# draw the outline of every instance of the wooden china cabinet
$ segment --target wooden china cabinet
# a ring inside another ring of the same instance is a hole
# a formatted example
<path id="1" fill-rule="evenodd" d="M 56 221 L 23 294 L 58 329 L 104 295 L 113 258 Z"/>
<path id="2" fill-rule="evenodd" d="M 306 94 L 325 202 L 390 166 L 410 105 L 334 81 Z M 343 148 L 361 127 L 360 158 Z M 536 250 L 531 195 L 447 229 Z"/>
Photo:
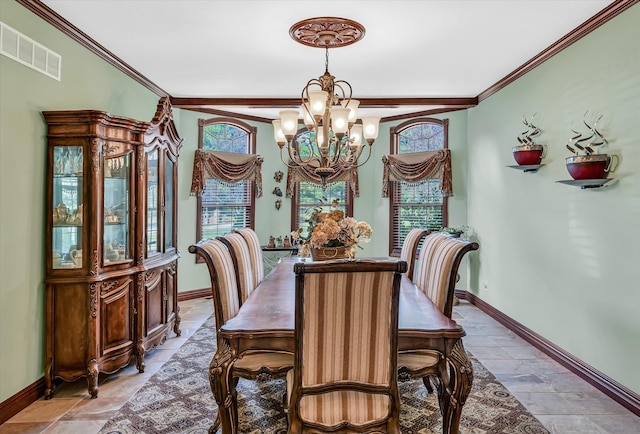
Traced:
<path id="1" fill-rule="evenodd" d="M 45 398 L 52 398 L 55 379 L 70 381 L 86 376 L 91 397 L 97 397 L 99 373 L 112 373 L 129 364 L 134 355 L 140 372 L 144 370 L 143 356 L 146 350 L 163 342 L 172 329 L 178 335 L 176 220 L 177 157 L 181 143 L 172 120 L 168 98 L 162 98 L 152 123 L 111 115 L 105 112 L 93 110 L 43 112 L 48 128 L 47 209 L 46 242 L 46 323 Z"/>
<path id="2" fill-rule="evenodd" d="M 171 108 L 168 98 L 162 98 L 158 104 L 156 113 L 144 136 L 144 146 L 138 149 L 138 176 L 139 182 L 138 201 L 142 206 L 142 210 L 137 216 L 137 227 L 143 228 L 137 251 L 142 269 L 137 275 L 136 307 L 137 311 L 137 342 L 136 346 L 137 366 L 140 372 L 144 371 L 143 358 L 145 351 L 164 342 L 173 327 L 175 335 L 180 335 L 179 325 L 180 321 L 177 297 L 177 264 L 179 256 L 177 249 L 177 192 L 178 158 L 183 140 L 179 136 L 172 118 Z"/>

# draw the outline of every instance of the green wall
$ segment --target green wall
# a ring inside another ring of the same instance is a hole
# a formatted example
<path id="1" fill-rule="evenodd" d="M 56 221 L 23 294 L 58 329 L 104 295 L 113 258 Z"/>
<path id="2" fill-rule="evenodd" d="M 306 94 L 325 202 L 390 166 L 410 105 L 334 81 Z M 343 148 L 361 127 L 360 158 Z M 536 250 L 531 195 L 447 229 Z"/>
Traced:
<path id="1" fill-rule="evenodd" d="M 159 97 L 126 76 L 15 2 L 2 0 L 0 4 L 0 20 L 11 27 L 62 55 L 62 81 L 57 81 L 4 56 L 0 56 L 0 292 L 0 403 L 44 376 L 44 267 L 46 139 L 46 126 L 41 113 L 44 110 L 94 109 L 143 120 L 152 120 Z"/>
<path id="2" fill-rule="evenodd" d="M 496 308 L 635 392 L 640 394 L 640 372 L 637 367 L 640 356 L 640 92 L 640 4 L 631 8 L 469 111 L 468 223 L 477 233 L 481 249 L 472 258 L 472 291 Z M 607 188 L 585 190 L 555 182 L 570 179 L 563 160 L 571 154 L 565 147 L 572 125 L 581 131 L 583 114 L 587 111 L 604 115 L 599 129 L 611 143 L 605 151 L 621 156 L 621 165 L 611 176 L 619 181 Z M 537 112 L 536 124 L 543 130 L 538 142 L 549 146 L 545 164 L 537 173 L 525 173 L 505 167 L 515 164 L 510 149 L 518 144 L 516 138 L 523 129 L 522 114 L 529 116 Z"/>
<path id="3" fill-rule="evenodd" d="M 464 266 L 461 288 L 467 288 L 492 305 L 638 393 L 640 385 L 633 361 L 638 359 L 639 253 L 640 190 L 637 169 L 640 158 L 637 131 L 640 65 L 637 51 L 639 6 L 633 8 L 470 111 L 451 112 L 440 117 L 449 119 L 449 144 L 452 151 L 454 195 L 450 200 L 450 225 L 470 224 L 482 248 L 469 256 L 469 273 Z M 0 0 L 0 20 L 63 56 L 61 83 L 0 55 L 0 373 L 0 403 L 44 376 L 44 247 L 46 132 L 41 110 L 94 109 L 143 120 L 151 120 L 159 98 L 16 3 Z M 617 186 L 588 192 L 554 182 L 568 177 L 563 162 L 563 148 L 571 121 L 579 123 L 586 108 L 604 113 L 609 123 L 602 130 L 622 157 Z M 190 111 L 173 110 L 184 145 L 179 162 L 179 288 L 180 292 L 210 287 L 205 265 L 196 264 L 187 247 L 195 241 L 196 198 L 189 195 L 194 153 L 197 146 L 197 120 L 208 116 Z M 374 238 L 361 253 L 362 257 L 388 254 L 388 200 L 381 197 L 382 155 L 389 152 L 389 124 L 383 124 L 370 161 L 360 169 L 360 197 L 355 200 L 355 217 L 372 223 Z M 281 211 L 274 211 L 274 171 L 283 169 L 269 125 L 249 122 L 258 128 L 257 152 L 265 157 L 263 168 L 264 197 L 256 199 L 256 229 L 261 239 L 290 232 L 290 199 L 284 199 Z M 551 144 L 546 164 L 537 174 L 527 174 L 504 167 L 513 163 L 510 151 L 521 128 L 521 114 L 539 112 L 538 124 L 543 130 L 541 142 Z M 487 291 L 478 289 L 487 281 Z"/>

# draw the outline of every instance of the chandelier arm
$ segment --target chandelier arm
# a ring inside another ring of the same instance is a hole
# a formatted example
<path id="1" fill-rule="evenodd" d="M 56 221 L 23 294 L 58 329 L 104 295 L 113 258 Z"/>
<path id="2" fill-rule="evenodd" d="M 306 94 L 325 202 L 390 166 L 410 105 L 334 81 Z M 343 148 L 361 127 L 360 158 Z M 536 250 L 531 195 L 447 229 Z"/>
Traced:
<path id="1" fill-rule="evenodd" d="M 303 158 L 298 150 L 294 155 L 293 138 L 291 142 L 287 147 L 288 152 L 290 160 L 297 165 L 307 165 L 313 161 L 320 161 L 315 155 L 313 151 L 307 144 L 303 145 L 310 149 L 309 154 L 311 155 L 307 158 Z"/>
<path id="2" fill-rule="evenodd" d="M 342 100 L 350 101 L 352 98 L 352 88 L 350 84 L 346 81 L 344 80 L 339 80 L 334 82 L 334 93 L 336 88 L 340 89 L 340 90 L 342 94 Z M 343 87 L 344 84 L 346 88 L 348 88 L 349 94 L 348 92 L 348 96 L 346 91 Z"/>
<path id="3" fill-rule="evenodd" d="M 283 150 L 281 147 L 280 152 L 280 156 L 282 163 L 286 165 L 289 168 L 298 168 L 307 165 L 309 165 L 307 164 L 315 159 L 312 157 L 308 159 L 304 160 L 298 157 L 294 157 L 289 151 L 289 158 L 291 163 L 287 162 L 284 158 L 283 154 Z"/>
<path id="4" fill-rule="evenodd" d="M 356 164 L 345 162 L 341 157 L 340 161 L 341 165 L 344 161 L 344 164 L 348 164 L 348 169 L 356 169 L 360 167 L 366 163 L 370 158 L 372 154 L 371 148 L 370 144 L 368 147 L 367 145 L 368 151 L 368 153 L 366 159 L 361 163 Z M 361 153 L 356 161 L 359 161 L 360 158 L 362 154 Z"/>
<path id="5" fill-rule="evenodd" d="M 281 147 L 280 152 L 280 157 L 283 164 L 289 168 L 294 168 L 298 166 L 297 164 L 290 164 L 286 161 L 285 160 L 283 154 L 283 150 Z"/>

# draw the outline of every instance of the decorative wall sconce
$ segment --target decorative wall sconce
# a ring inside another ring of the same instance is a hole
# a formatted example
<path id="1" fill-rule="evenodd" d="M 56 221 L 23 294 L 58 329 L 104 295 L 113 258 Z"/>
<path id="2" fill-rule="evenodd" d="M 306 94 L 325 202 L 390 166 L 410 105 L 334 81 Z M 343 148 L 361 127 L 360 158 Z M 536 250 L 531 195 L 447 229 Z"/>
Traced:
<path id="1" fill-rule="evenodd" d="M 528 128 L 517 137 L 517 139 L 520 145 L 512 148 L 513 155 L 518 165 L 507 166 L 509 167 L 527 172 L 535 172 L 541 167 L 545 165 L 540 163 L 545 154 L 545 150 L 544 145 L 535 144 L 535 136 L 539 135 L 542 131 L 532 122 L 537 113 L 533 114 L 528 122 L 524 114 L 522 122 Z"/>
<path id="2" fill-rule="evenodd" d="M 588 131 L 585 135 L 572 128 L 570 130 L 575 134 L 567 140 L 566 148 L 575 155 L 566 158 L 565 162 L 567 169 L 573 180 L 556 181 L 571 185 L 579 186 L 583 189 L 600 187 L 610 181 L 608 174 L 614 172 L 619 163 L 619 158 L 617 155 L 599 154 L 598 151 L 609 143 L 597 128 L 598 123 L 604 115 L 600 115 L 591 125 L 586 119 L 588 111 L 583 115 L 583 124 L 587 127 Z"/>

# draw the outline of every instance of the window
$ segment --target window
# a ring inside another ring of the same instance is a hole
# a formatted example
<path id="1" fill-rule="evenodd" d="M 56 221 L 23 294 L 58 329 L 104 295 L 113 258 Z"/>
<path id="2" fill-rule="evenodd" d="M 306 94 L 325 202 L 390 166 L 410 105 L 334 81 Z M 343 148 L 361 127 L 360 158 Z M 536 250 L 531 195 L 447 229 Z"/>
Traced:
<path id="1" fill-rule="evenodd" d="M 251 181 L 244 181 L 234 184 L 224 183 L 215 179 L 207 178 L 204 192 L 197 200 L 197 214 L 196 239 L 200 240 L 224 235 L 235 229 L 245 227 L 254 227 L 254 200 L 253 187 Z M 208 120 L 199 120 L 199 148 L 205 150 L 249 154 L 255 153 L 255 145 L 256 129 L 238 120 L 227 118 L 217 118 Z"/>
<path id="2" fill-rule="evenodd" d="M 432 230 L 437 230 L 447 225 L 447 198 L 443 194 L 441 187 L 440 179 L 430 179 L 425 182 L 417 184 L 408 184 L 396 181 L 390 191 L 390 251 L 394 254 L 399 254 L 403 242 L 408 232 L 415 227 L 423 227 Z M 422 118 L 409 121 L 391 129 L 391 154 L 404 154 L 416 152 L 435 151 L 448 148 L 447 138 L 448 120 L 442 120 L 430 118 Z"/>
<path id="3" fill-rule="evenodd" d="M 315 208 L 322 208 L 325 212 L 336 208 L 342 210 L 346 216 L 353 216 L 353 194 L 350 188 L 345 181 L 341 181 L 328 185 L 324 192 L 319 184 L 308 182 L 299 182 L 295 184 L 292 200 L 292 230 L 299 228 L 303 228 L 303 236 L 307 235 L 307 220 Z M 338 200 L 338 207 L 332 207 L 332 201 Z"/>
<path id="4" fill-rule="evenodd" d="M 307 234 L 307 220 L 315 208 L 322 208 L 324 212 L 336 208 L 342 210 L 346 216 L 353 216 L 353 193 L 349 184 L 345 181 L 340 181 L 329 184 L 323 192 L 321 185 L 312 182 L 300 181 L 295 184 L 293 191 L 291 225 L 292 231 L 303 227 L 303 237 Z M 305 128 L 299 132 L 298 136 L 309 134 Z M 337 200 L 338 207 L 332 207 L 332 203 Z"/>

